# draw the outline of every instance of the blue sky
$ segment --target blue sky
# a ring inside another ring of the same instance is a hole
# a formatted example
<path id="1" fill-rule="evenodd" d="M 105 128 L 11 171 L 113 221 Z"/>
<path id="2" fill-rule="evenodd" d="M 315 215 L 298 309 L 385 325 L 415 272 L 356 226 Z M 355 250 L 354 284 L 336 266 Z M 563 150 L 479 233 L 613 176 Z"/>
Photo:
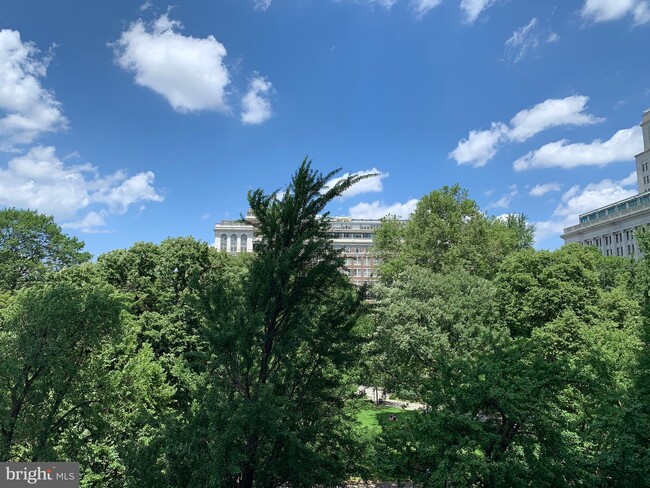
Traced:
<path id="1" fill-rule="evenodd" d="M 25 0 L 0 5 L 0 205 L 34 209 L 53 215 L 66 231 L 81 238 L 94 255 L 141 241 L 157 242 L 169 236 L 192 236 L 212 243 L 214 222 L 246 212 L 246 191 L 260 186 L 269 191 L 283 187 L 302 159 L 309 155 L 318 169 L 379 172 L 330 206 L 332 214 L 377 218 L 388 212 L 407 216 L 423 194 L 458 181 L 491 216 L 523 211 L 538 227 L 538 248 L 558 248 L 562 227 L 577 223 L 577 214 L 635 193 L 634 155 L 643 149 L 639 126 L 642 112 L 650 107 L 649 0 L 354 0 L 203 0 L 175 2 L 96 2 Z"/>

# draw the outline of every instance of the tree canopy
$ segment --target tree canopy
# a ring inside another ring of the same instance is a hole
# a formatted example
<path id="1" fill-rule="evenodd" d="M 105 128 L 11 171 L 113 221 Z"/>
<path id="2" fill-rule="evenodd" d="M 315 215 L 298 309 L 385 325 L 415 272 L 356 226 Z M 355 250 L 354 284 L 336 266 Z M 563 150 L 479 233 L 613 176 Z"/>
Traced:
<path id="1" fill-rule="evenodd" d="M 533 228 L 522 215 L 488 218 L 459 186 L 445 187 L 422 198 L 411 220 L 385 219 L 376 235 L 375 250 L 381 261 L 381 280 L 369 291 L 354 287 L 343 273 L 343 257 L 330 243 L 327 204 L 361 179 L 355 176 L 333 180 L 337 171 L 322 175 L 305 159 L 283 192 L 250 191 L 248 201 L 258 220 L 259 243 L 254 254 L 229 255 L 191 237 L 169 238 L 158 244 L 139 242 L 127 249 L 110 251 L 91 263 L 80 242 L 63 234 L 50 217 L 13 209 L 0 212 L 0 461 L 65 460 L 81 462 L 81 487 L 293 487 L 340 486 L 355 477 L 413 482 L 415 486 L 546 486 L 649 487 L 650 433 L 650 261 L 602 256 L 596 249 L 573 244 L 554 251 L 532 249 Z M 378 386 L 422 408 L 381 421 L 386 410 L 368 405 L 356 392 L 360 386 Z M 650 233 L 638 229 L 635 236 L 646 256 L 650 255 Z M 368 412 L 378 419 L 374 426 L 363 425 Z"/>
<path id="2" fill-rule="evenodd" d="M 375 243 L 375 252 L 382 259 L 381 274 L 384 282 L 389 282 L 402 271 L 412 265 L 424 267 L 436 272 L 446 272 L 460 268 L 482 277 L 493 276 L 500 262 L 510 253 L 532 246 L 533 226 L 528 223 L 523 215 L 510 215 L 505 218 L 490 218 L 480 211 L 478 206 L 458 184 L 431 192 L 420 199 L 414 212 L 408 221 L 402 223 L 394 218 L 387 218 L 376 232 Z"/>
<path id="3" fill-rule="evenodd" d="M 72 237 L 63 234 L 60 227 L 55 223 L 52 217 L 48 217 L 33 211 L 10 208 L 0 210 L 0 290 L 12 291 L 29 285 L 41 279 L 46 272 L 57 271 L 65 267 L 82 263 L 90 260 L 90 254 L 83 251 L 83 243 Z"/>

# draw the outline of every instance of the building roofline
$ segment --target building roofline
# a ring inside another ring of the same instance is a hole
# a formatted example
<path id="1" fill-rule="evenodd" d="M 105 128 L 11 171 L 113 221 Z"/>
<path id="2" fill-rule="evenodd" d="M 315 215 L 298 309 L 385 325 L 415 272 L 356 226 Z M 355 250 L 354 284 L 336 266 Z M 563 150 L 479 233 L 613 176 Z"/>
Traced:
<path id="1" fill-rule="evenodd" d="M 579 219 L 599 211 L 605 210 L 611 207 L 622 204 L 635 199 L 648 192 L 644 192 L 642 193 L 638 193 L 630 197 L 610 203 L 606 205 L 589 211 L 581 214 L 579 214 Z"/>

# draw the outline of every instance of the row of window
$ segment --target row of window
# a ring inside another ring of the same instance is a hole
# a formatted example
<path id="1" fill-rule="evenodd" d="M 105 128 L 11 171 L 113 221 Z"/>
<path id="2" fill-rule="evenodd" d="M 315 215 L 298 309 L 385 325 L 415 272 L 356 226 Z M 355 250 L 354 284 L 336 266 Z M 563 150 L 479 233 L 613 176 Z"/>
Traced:
<path id="1" fill-rule="evenodd" d="M 247 252 L 248 248 L 248 237 L 246 234 L 242 234 L 240 240 L 240 247 L 239 249 L 237 245 L 238 241 L 238 236 L 235 234 L 231 234 L 230 239 L 230 252 L 233 253 L 237 252 L 241 248 L 241 252 Z M 220 237 L 220 251 L 228 251 L 228 235 L 224 233 Z"/>
<path id="2" fill-rule="evenodd" d="M 331 225 L 331 228 L 335 230 L 341 229 L 358 230 L 373 230 L 378 228 L 380 224 L 335 224 L 337 223 Z"/>
<path id="3" fill-rule="evenodd" d="M 349 254 L 366 254 L 370 252 L 371 246 L 353 245 L 344 245 L 336 244 L 333 246 L 335 250 L 336 249 L 344 251 L 344 253 Z"/>
<path id="4" fill-rule="evenodd" d="M 644 194 L 643 196 L 630 200 L 590 214 L 580 217 L 580 223 L 587 223 L 627 209 L 636 207 L 638 205 L 650 202 L 650 194 Z M 650 177 L 648 177 L 648 181 L 650 184 Z"/>
<path id="5" fill-rule="evenodd" d="M 373 239 L 373 233 L 348 233 L 338 232 L 334 232 L 329 235 L 333 239 Z"/>
<path id="6" fill-rule="evenodd" d="M 345 270 L 345 274 L 349 275 L 347 276 L 359 277 L 363 276 L 364 277 L 371 277 L 372 275 L 372 269 L 370 268 L 353 268 L 355 269 L 351 269 Z"/>
<path id="7" fill-rule="evenodd" d="M 346 259 L 346 264 L 350 266 L 355 265 L 362 265 L 369 266 L 377 264 L 379 262 L 377 258 L 357 256 L 353 256 Z"/>
<path id="8" fill-rule="evenodd" d="M 615 248 L 615 251 L 611 249 L 606 249 L 606 251 L 605 255 L 608 256 L 624 256 L 624 248 L 621 246 Z M 627 255 L 630 256 L 634 255 L 635 251 L 635 246 L 636 245 L 632 244 L 627 246 Z"/>
<path id="9" fill-rule="evenodd" d="M 607 246 L 612 245 L 612 237 L 614 237 L 614 243 L 618 244 L 624 242 L 624 235 L 625 237 L 625 241 L 629 242 L 634 241 L 634 230 L 629 229 L 622 232 L 617 232 L 612 235 L 607 235 L 600 237 L 595 238 L 584 241 L 584 244 L 589 245 L 594 245 L 598 247 L 602 246 L 604 240 L 604 245 Z"/>

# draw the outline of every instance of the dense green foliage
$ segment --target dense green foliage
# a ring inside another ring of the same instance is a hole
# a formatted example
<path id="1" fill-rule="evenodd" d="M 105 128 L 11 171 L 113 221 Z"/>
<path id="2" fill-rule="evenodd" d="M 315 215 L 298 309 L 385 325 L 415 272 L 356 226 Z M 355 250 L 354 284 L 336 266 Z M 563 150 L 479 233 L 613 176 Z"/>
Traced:
<path id="1" fill-rule="evenodd" d="M 572 244 L 557 251 L 534 251 L 522 232 L 528 227 L 523 219 L 496 233 L 471 231 L 474 221 L 489 228 L 490 221 L 476 216 L 474 205 L 455 189 L 444 188 L 425 203 L 424 218 L 414 218 L 398 232 L 395 221 L 386 222 L 387 235 L 400 235 L 392 249 L 380 242 L 378 251 L 391 278 L 375 290 L 376 302 L 368 359 L 381 381 L 394 390 L 421 400 L 427 409 L 417 417 L 383 432 L 378 448 L 391 477 L 429 486 L 649 486 L 645 464 L 648 450 L 647 407 L 640 385 L 647 381 L 643 364 L 647 355 L 646 323 L 643 297 L 648 296 L 646 260 L 636 263 L 619 258 L 604 257 L 595 249 Z M 441 246 L 438 255 L 422 260 L 417 247 L 408 241 L 417 235 Z M 456 242 L 445 236 L 449 215 L 455 223 Z M 482 242 L 480 251 L 463 242 L 463 233 L 473 233 L 468 242 Z M 503 250 L 498 260 L 488 257 L 493 249 Z M 484 263 L 499 264 L 486 274 Z"/>
<path id="2" fill-rule="evenodd" d="M 533 229 L 520 214 L 501 219 L 487 217 L 459 186 L 443 188 L 422 198 L 410 222 L 385 219 L 376 236 L 376 253 L 381 259 L 382 281 L 365 296 L 342 275 L 343 258 L 329 243 L 326 205 L 359 179 L 351 176 L 329 186 L 333 173 L 322 175 L 304 161 L 283 193 L 249 192 L 249 205 L 259 221 L 255 255 L 230 256 L 191 238 L 170 238 L 159 244 L 143 243 L 104 254 L 91 264 L 79 241 L 64 235 L 51 218 L 16 209 L 0 210 L 0 461 L 72 460 L 81 462 L 83 487 L 213 487 L 338 486 L 348 478 L 411 480 L 418 486 L 469 487 L 650 486 L 650 261 L 603 257 L 594 249 L 573 245 L 554 251 L 532 250 Z M 424 408 L 412 411 L 374 407 L 355 396 L 358 385 L 378 385 Z M 638 230 L 636 238 L 647 256 L 650 251 L 650 233 Z"/>
<path id="3" fill-rule="evenodd" d="M 383 260 L 382 271 L 383 281 L 387 283 L 410 266 L 418 266 L 437 272 L 448 272 L 459 268 L 481 277 L 492 277 L 504 257 L 511 252 L 532 246 L 534 228 L 527 224 L 523 216 L 511 215 L 504 219 L 486 217 L 473 200 L 469 199 L 466 191 L 455 185 L 428 194 L 419 201 L 415 211 L 407 222 L 403 223 L 393 218 L 386 219 L 376 234 L 375 241 L 376 254 Z"/>
<path id="4" fill-rule="evenodd" d="M 68 266 L 85 262 L 90 259 L 90 254 L 82 251 L 83 244 L 76 239 L 65 235 L 51 217 L 47 217 L 32 211 L 24 211 L 10 208 L 0 210 L 0 292 L 8 290 L 12 291 L 23 287 L 42 279 L 45 273 L 49 271 L 56 271 Z"/>

